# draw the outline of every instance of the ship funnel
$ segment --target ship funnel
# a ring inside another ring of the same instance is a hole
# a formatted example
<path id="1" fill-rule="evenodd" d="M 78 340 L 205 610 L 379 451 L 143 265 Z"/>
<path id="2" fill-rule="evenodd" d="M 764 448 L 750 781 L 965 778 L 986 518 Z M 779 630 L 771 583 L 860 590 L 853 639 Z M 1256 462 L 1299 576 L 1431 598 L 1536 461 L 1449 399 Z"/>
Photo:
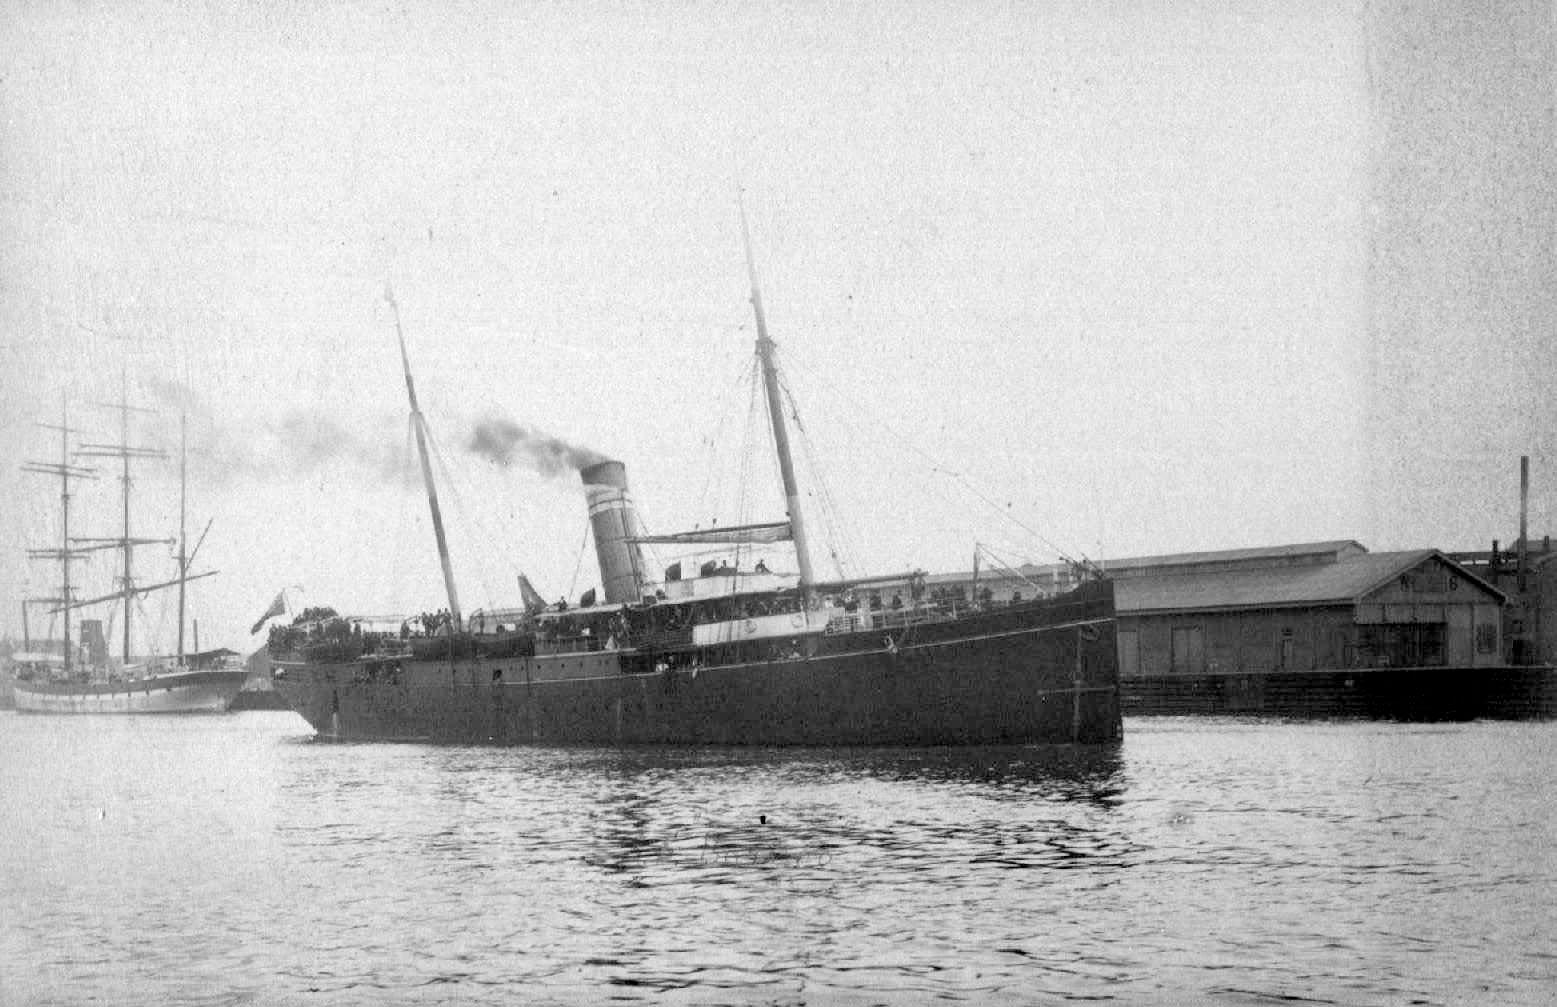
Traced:
<path id="1" fill-rule="evenodd" d="M 593 535 L 595 542 L 606 604 L 636 602 L 642 597 L 644 563 L 640 548 L 635 539 L 644 534 L 628 491 L 624 465 L 618 461 L 605 461 L 580 469 L 580 475 L 584 484 Z"/>

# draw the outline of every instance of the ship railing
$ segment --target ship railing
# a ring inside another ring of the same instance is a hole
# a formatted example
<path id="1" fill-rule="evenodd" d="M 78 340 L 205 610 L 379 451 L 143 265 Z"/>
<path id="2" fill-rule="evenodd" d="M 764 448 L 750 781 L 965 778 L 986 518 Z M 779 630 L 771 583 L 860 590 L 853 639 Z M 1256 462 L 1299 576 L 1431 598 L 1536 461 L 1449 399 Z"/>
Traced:
<path id="1" fill-rule="evenodd" d="M 597 652 L 623 649 L 627 645 L 625 641 L 614 634 L 581 634 L 576 635 L 549 637 L 538 637 L 535 642 L 535 649 L 537 654 Z"/>
<path id="2" fill-rule="evenodd" d="M 824 635 L 840 635 L 860 632 L 906 628 L 927 623 L 944 621 L 952 617 L 950 613 L 932 605 L 928 606 L 897 609 L 880 609 L 865 611 L 845 612 L 832 618 L 824 631 Z"/>

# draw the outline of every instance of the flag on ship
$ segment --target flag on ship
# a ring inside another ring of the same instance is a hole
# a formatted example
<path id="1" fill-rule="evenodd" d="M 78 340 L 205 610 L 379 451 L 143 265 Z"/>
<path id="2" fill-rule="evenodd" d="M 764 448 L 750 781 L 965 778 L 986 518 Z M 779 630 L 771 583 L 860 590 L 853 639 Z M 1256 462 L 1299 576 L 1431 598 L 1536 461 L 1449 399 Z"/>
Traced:
<path id="1" fill-rule="evenodd" d="M 275 598 L 263 614 L 251 629 L 251 634 L 258 632 L 270 618 L 285 614 L 284 588 Z"/>

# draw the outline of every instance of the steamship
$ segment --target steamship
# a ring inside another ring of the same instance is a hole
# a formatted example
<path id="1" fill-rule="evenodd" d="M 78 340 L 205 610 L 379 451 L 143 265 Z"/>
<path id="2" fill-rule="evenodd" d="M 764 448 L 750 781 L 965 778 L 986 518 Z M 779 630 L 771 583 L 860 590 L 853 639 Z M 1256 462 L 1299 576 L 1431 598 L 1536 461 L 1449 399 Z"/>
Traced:
<path id="1" fill-rule="evenodd" d="M 922 574 L 825 582 L 814 577 L 780 395 L 773 341 L 769 338 L 743 218 L 758 359 L 788 515 L 783 521 L 660 536 L 644 534 L 621 461 L 601 460 L 580 469 L 604 598 L 585 597 L 577 607 L 547 606 L 522 577 L 523 608 L 464 617 L 461 612 L 397 306 L 395 319 L 411 412 L 448 598 L 448 611 L 413 633 L 408 623 L 382 632 L 326 609 L 311 610 L 269 633 L 275 687 L 324 739 L 510 744 L 951 745 L 1112 742 L 1121 732 L 1112 584 L 1092 577 L 1066 594 L 993 607 L 972 599 L 925 597 Z M 651 579 L 641 547 L 648 544 L 784 544 L 793 546 L 799 576 L 711 563 L 684 577 L 676 566 Z M 871 604 L 890 586 L 898 589 L 889 606 Z"/>

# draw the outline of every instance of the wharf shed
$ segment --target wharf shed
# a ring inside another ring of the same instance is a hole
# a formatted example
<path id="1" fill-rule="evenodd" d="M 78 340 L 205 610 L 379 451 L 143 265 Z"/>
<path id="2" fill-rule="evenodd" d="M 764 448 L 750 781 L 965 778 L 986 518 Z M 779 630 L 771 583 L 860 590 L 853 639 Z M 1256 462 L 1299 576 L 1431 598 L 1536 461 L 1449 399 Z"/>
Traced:
<path id="1" fill-rule="evenodd" d="M 1499 583 L 1436 549 L 1372 553 L 1353 539 L 1109 560 L 1101 569 L 1114 583 L 1122 708 L 1126 714 L 1239 714 L 1310 717 L 1358 716 L 1416 720 L 1557 716 L 1557 680 L 1551 668 L 1509 666 L 1509 592 Z M 1025 566 L 928 577 L 932 596 L 996 604 L 1061 588 L 1082 573 L 1072 566 Z M 1549 572 L 1557 582 L 1557 561 L 1548 570 L 1533 562 L 1528 575 L 1533 583 Z"/>
<path id="2" fill-rule="evenodd" d="M 1123 679 L 1176 675 L 1265 674 L 1272 672 L 1375 668 L 1488 667 L 1502 665 L 1502 593 L 1435 550 L 1368 553 L 1341 547 L 1326 558 L 1272 566 L 1248 565 L 1249 560 L 1179 567 L 1157 565 L 1148 574 L 1116 576 L 1120 672 Z"/>

